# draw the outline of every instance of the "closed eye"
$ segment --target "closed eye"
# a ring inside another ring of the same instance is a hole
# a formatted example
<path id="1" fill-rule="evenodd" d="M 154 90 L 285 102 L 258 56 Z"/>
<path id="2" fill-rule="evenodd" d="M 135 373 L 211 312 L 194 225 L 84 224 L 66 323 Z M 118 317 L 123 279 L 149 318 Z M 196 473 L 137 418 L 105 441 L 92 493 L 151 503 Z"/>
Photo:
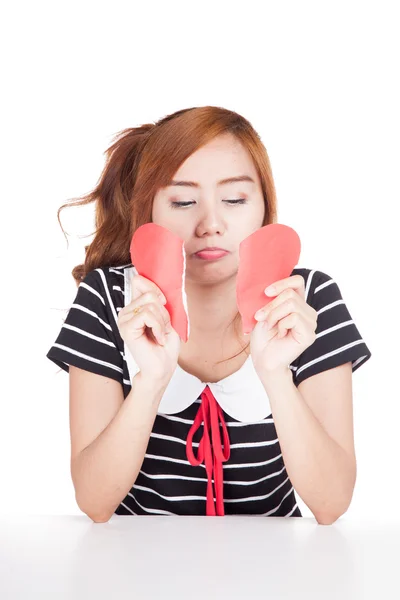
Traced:
<path id="1" fill-rule="evenodd" d="M 170 204 L 172 208 L 185 207 L 195 203 L 194 201 L 190 202 L 180 202 L 172 201 Z M 224 202 L 226 202 L 233 205 L 236 204 L 243 204 L 247 202 L 247 199 L 242 198 L 240 199 L 225 200 Z"/>

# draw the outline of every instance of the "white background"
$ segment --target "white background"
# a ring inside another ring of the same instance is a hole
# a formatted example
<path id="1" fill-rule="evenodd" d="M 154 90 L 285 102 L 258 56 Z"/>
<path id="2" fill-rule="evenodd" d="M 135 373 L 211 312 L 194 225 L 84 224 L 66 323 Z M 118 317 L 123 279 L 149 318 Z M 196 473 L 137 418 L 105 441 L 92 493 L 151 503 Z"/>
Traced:
<path id="1" fill-rule="evenodd" d="M 45 357 L 77 292 L 70 270 L 84 260 L 84 245 L 90 243 L 93 229 L 93 208 L 68 208 L 61 212 L 62 225 L 69 235 L 68 248 L 55 214 L 60 205 L 91 190 L 98 180 L 112 137 L 121 129 L 155 121 L 177 109 L 216 104 L 244 115 L 260 134 L 270 157 L 278 196 L 278 221 L 296 229 L 303 245 L 299 266 L 321 270 L 335 278 L 358 329 L 373 355 L 353 376 L 354 417 L 358 476 L 352 504 L 343 518 L 369 517 L 383 513 L 397 519 L 400 398 L 398 380 L 399 316 L 398 225 L 399 187 L 399 25 L 396 2 L 217 2 L 68 2 L 13 2 L 1 16 L 2 75 L 1 146 L 2 179 L 1 228 L 2 272 L 1 318 L 2 328 L 0 450 L 1 482 L 0 509 L 3 513 L 82 514 L 76 503 L 69 468 L 68 375 Z M 303 516 L 313 515 L 297 495 Z"/>

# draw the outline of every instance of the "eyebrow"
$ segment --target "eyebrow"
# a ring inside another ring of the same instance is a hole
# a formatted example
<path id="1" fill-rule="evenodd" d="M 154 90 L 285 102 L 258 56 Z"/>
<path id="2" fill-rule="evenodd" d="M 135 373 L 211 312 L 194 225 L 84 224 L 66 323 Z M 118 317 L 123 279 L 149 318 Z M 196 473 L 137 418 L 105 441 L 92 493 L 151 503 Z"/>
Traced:
<path id="1" fill-rule="evenodd" d="M 255 183 L 254 179 L 247 175 L 243 175 L 239 176 L 231 177 L 218 181 L 217 184 L 218 186 L 238 182 L 248 182 Z M 186 187 L 199 188 L 201 187 L 199 183 L 190 181 L 181 181 L 173 180 L 165 187 L 175 187 L 173 186 L 182 187 Z"/>

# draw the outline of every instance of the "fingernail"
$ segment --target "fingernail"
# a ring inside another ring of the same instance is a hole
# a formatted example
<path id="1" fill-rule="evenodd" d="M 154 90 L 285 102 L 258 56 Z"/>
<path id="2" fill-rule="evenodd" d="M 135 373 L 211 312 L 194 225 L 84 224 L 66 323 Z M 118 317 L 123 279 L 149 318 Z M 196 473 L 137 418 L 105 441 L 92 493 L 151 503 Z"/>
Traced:
<path id="1" fill-rule="evenodd" d="M 276 288 L 274 286 L 270 286 L 265 289 L 265 293 L 268 295 L 274 295 L 276 292 Z"/>
<path id="2" fill-rule="evenodd" d="M 260 320 L 263 316 L 263 311 L 261 310 L 259 310 L 255 313 L 254 317 L 256 320 Z"/>
<path id="3" fill-rule="evenodd" d="M 159 297 L 162 303 L 165 304 L 167 301 L 164 295 L 163 294 L 159 294 Z"/>

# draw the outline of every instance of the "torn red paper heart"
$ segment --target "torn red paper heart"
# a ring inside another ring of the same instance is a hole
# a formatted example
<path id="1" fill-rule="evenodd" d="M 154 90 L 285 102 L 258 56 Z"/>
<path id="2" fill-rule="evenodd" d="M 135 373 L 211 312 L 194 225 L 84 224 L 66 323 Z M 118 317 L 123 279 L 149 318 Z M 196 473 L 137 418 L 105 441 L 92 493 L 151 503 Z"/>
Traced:
<path id="1" fill-rule="evenodd" d="M 275 298 L 265 294 L 265 288 L 277 281 L 289 277 L 299 260 L 301 248 L 299 236 L 291 227 L 281 224 L 274 223 L 262 227 L 246 238 L 239 244 L 239 265 L 236 284 L 236 295 L 239 312 L 242 316 L 243 334 L 250 334 L 257 322 L 254 317 L 255 312 Z"/>
<path id="2" fill-rule="evenodd" d="M 130 251 L 132 263 L 139 274 L 150 280 L 158 286 L 167 300 L 165 307 L 169 312 L 172 326 L 184 342 L 189 338 L 190 329 L 187 308 L 187 302 L 184 283 L 185 279 L 186 259 L 183 240 L 168 229 L 154 223 L 148 223 L 139 227 L 135 232 L 131 240 Z"/>

